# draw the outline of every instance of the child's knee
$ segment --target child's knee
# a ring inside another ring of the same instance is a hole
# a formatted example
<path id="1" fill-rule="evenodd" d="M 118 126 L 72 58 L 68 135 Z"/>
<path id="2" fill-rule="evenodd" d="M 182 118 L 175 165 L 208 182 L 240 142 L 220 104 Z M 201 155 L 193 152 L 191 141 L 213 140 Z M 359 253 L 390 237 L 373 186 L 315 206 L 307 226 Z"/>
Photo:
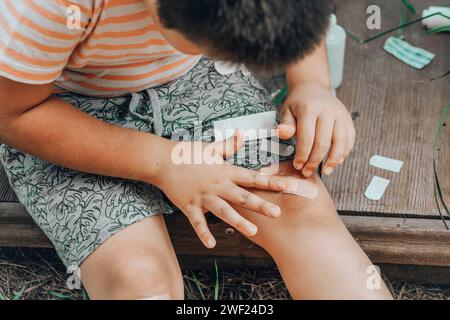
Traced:
<path id="1" fill-rule="evenodd" d="M 287 225 L 291 225 L 297 228 L 303 228 L 307 226 L 311 227 L 315 225 L 320 226 L 326 226 L 328 222 L 333 222 L 338 218 L 336 209 L 334 203 L 325 187 L 318 177 L 314 177 L 309 179 L 319 190 L 317 198 L 310 199 L 299 196 L 287 194 L 281 194 L 278 200 L 278 204 L 281 208 L 282 212 L 282 218 Z"/>
<path id="2" fill-rule="evenodd" d="M 314 199 L 310 199 L 290 194 L 264 194 L 266 199 L 280 206 L 282 212 L 281 216 L 275 219 L 265 218 L 260 218 L 255 221 L 258 225 L 259 232 L 252 240 L 266 249 L 287 245 L 295 238 L 301 237 L 307 239 L 316 235 L 330 233 L 341 228 L 335 228 L 343 223 L 339 218 L 333 202 L 326 189 L 318 177 L 314 176 L 308 180 L 314 184 L 319 190 L 318 196 Z M 251 220 L 251 215 L 246 216 Z"/>
<path id="3" fill-rule="evenodd" d="M 184 299 L 184 288 L 182 275 L 178 265 L 175 266 L 162 255 L 135 253 L 121 255 L 120 262 L 104 267 L 104 272 L 98 277 L 102 277 L 102 290 L 96 290 L 96 292 L 104 292 L 96 297 L 100 299 L 168 299 Z"/>

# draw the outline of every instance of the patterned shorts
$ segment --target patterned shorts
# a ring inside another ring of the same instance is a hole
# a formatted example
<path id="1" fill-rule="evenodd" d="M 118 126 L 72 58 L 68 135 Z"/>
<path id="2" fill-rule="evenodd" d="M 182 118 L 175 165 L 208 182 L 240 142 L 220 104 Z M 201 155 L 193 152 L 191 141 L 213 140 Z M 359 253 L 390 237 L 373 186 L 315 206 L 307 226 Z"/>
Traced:
<path id="1" fill-rule="evenodd" d="M 153 215 L 174 213 L 178 210 L 156 187 L 142 182 L 84 173 L 56 165 L 24 153 L 5 145 L 0 145 L 0 160 L 7 174 L 9 181 L 19 200 L 26 208 L 36 223 L 45 233 L 54 245 L 57 252 L 66 266 L 79 266 L 83 260 L 107 239 L 128 226 Z M 151 133 L 170 139 L 179 132 L 183 132 L 183 138 L 189 131 L 192 140 L 212 141 L 214 135 L 212 131 L 214 121 L 269 111 L 276 110 L 269 98 L 267 92 L 253 76 L 245 76 L 240 72 L 222 76 L 215 70 L 214 63 L 207 59 L 202 59 L 192 70 L 180 78 L 168 84 L 123 97 L 111 98 L 95 98 L 70 93 L 58 94 L 57 96 L 94 117 L 115 125 Z M 253 169 L 258 169 L 274 162 L 274 157 L 238 156 L 232 158 L 233 164 Z M 259 141 L 252 141 L 245 144 L 245 154 L 257 152 Z M 200 123 L 201 127 L 200 133 L 195 131 Z M 276 161 L 287 160 L 279 157 Z"/>

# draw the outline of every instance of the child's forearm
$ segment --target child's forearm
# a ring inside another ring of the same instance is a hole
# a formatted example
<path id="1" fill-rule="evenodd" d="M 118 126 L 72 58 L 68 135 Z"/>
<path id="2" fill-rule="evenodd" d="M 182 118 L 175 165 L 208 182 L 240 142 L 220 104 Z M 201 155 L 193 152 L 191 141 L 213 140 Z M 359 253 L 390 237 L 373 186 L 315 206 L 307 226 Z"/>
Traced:
<path id="1" fill-rule="evenodd" d="M 153 183 L 157 178 L 163 154 L 168 157 L 167 153 L 169 141 L 151 134 L 111 125 L 94 118 L 58 98 L 51 98 L 39 105 L 26 111 L 21 114 L 3 119 L 0 133 L 2 138 L 1 142 L 50 162 L 84 172 L 144 181 Z"/>
<path id="2" fill-rule="evenodd" d="M 310 54 L 300 61 L 288 67 L 286 73 L 287 75 L 288 87 L 293 88 L 300 84 L 307 82 L 308 83 L 316 83 L 327 88 L 331 87 L 328 66 L 326 43 L 324 39 L 321 44 Z"/>

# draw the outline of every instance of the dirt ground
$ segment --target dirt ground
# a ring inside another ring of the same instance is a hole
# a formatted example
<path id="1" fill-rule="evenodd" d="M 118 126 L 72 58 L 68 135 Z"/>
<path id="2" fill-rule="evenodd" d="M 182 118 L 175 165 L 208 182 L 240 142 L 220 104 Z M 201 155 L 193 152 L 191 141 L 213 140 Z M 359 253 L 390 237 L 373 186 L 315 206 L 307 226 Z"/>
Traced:
<path id="1" fill-rule="evenodd" d="M 82 290 L 69 290 L 66 285 L 68 275 L 65 273 L 65 269 L 54 252 L 48 249 L 18 249 L 0 248 L 0 300 L 10 299 L 14 300 L 31 299 L 88 299 L 87 294 Z M 221 271 L 219 266 L 218 270 L 213 270 L 200 272 L 189 270 L 184 270 L 186 299 L 226 299 L 239 300 L 290 299 L 289 295 L 278 272 L 274 270 L 255 271 L 251 270 Z M 442 287 L 410 283 L 387 281 L 395 297 L 402 300 L 450 300 L 450 287 Z"/>

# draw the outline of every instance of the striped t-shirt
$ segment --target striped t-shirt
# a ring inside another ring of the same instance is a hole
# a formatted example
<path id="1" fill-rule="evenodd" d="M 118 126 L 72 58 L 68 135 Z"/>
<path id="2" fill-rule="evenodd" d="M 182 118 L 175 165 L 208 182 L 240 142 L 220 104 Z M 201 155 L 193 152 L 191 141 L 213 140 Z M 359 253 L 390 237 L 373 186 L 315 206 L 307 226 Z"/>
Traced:
<path id="1" fill-rule="evenodd" d="M 162 36 L 149 14 L 144 0 L 0 0 L 0 76 L 19 82 L 30 84 L 45 84 L 55 82 L 56 86 L 65 90 L 92 96 L 118 96 L 167 83 L 186 73 L 197 63 L 200 57 L 186 55 L 175 50 Z"/>

